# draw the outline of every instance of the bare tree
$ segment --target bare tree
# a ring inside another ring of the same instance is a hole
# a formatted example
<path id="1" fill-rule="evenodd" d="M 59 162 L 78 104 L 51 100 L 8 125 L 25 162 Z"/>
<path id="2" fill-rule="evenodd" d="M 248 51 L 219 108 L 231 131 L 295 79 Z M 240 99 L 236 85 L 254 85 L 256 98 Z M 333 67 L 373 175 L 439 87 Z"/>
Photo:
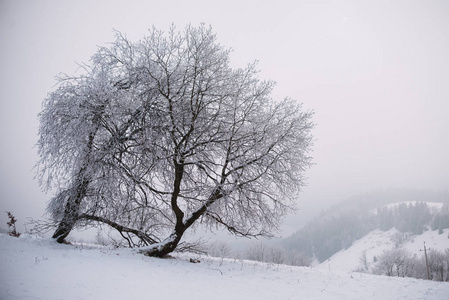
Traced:
<path id="1" fill-rule="evenodd" d="M 286 264 L 296 266 L 311 266 L 312 262 L 312 258 L 303 253 L 294 251 L 287 251 L 286 254 Z"/>
<path id="2" fill-rule="evenodd" d="M 431 279 L 438 281 L 445 281 L 445 277 L 447 261 L 447 258 L 443 252 L 440 252 L 436 250 L 431 250 L 429 256 L 429 268 L 431 276 L 430 280 Z"/>
<path id="3" fill-rule="evenodd" d="M 224 258 L 231 257 L 232 255 L 232 250 L 230 246 L 225 242 L 220 241 L 216 241 L 209 245 L 207 253 L 212 256 L 215 257 Z"/>
<path id="4" fill-rule="evenodd" d="M 261 242 L 258 242 L 258 243 L 250 245 L 246 250 L 244 254 L 244 258 L 250 260 L 263 262 L 267 262 L 268 260 L 268 251 L 269 251 L 266 244 Z"/>
<path id="5" fill-rule="evenodd" d="M 446 281 L 449 281 L 449 248 L 444 251 L 444 256 L 446 272 Z"/>
<path id="6" fill-rule="evenodd" d="M 60 223 L 53 237 L 61 243 L 74 227 L 102 223 L 117 229 L 130 244 L 149 245 L 141 251 L 149 256 L 164 256 L 176 248 L 186 230 L 198 223 L 210 227 L 223 226 L 238 236 L 268 236 L 278 227 L 281 217 L 294 208 L 294 200 L 303 184 L 303 173 L 310 165 L 309 151 L 311 144 L 311 112 L 304 112 L 294 100 L 273 101 L 270 97 L 274 82 L 258 80 L 255 63 L 234 71 L 229 66 L 229 51 L 218 44 L 210 28 L 188 26 L 184 32 L 176 32 L 173 27 L 167 34 L 154 29 L 142 41 L 131 43 L 119 33 L 111 48 L 101 48 L 93 58 L 93 66 L 85 66 L 86 76 L 61 78 L 61 85 L 45 100 L 40 119 L 39 161 L 41 183 L 47 186 L 56 185 L 57 193 L 49 205 L 48 212 Z"/>
<path id="7" fill-rule="evenodd" d="M 376 274 L 383 274 L 389 276 L 396 276 L 400 277 L 411 276 L 409 275 L 411 268 L 411 255 L 406 249 L 402 248 L 392 248 L 394 249 L 387 250 L 383 252 L 382 256 L 380 256 L 376 264 L 376 266 L 373 272 Z"/>
<path id="8" fill-rule="evenodd" d="M 367 272 L 369 268 L 367 256 L 366 251 L 365 249 L 360 255 L 359 260 L 360 265 L 359 270 L 359 271 L 363 272 Z"/>

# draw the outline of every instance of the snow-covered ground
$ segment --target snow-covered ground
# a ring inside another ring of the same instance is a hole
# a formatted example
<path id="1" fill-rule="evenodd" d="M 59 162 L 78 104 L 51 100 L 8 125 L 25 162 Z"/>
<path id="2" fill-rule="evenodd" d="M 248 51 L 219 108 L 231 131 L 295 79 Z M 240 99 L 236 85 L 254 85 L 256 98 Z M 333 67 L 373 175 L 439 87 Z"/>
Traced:
<path id="1" fill-rule="evenodd" d="M 375 257 L 381 256 L 384 251 L 394 248 L 401 234 L 394 228 L 388 231 L 374 230 L 359 240 L 355 241 L 350 248 L 341 250 L 328 259 L 314 268 L 325 270 L 336 270 L 348 272 L 357 270 L 361 265 L 361 257 L 365 255 L 369 267 L 373 266 Z M 399 246 L 407 250 L 413 255 L 415 254 L 419 257 L 423 255 L 422 251 L 425 243 L 427 248 L 443 252 L 449 248 L 449 229 L 444 229 L 443 233 L 439 235 L 438 230 L 433 231 L 429 230 L 420 235 L 415 236 L 411 235 L 406 238 Z M 448 293 L 447 299 L 449 299 Z"/>
<path id="2" fill-rule="evenodd" d="M 16 299 L 65 299 L 109 299 L 237 299 L 378 299 L 449 299 L 449 283 L 445 283 L 403 278 L 377 276 L 359 273 L 351 273 L 233 260 L 226 260 L 191 254 L 176 254 L 173 259 L 161 259 L 145 257 L 130 249 L 109 249 L 90 246 L 57 244 L 48 239 L 26 237 L 14 238 L 0 233 L 0 300 Z M 190 258 L 199 259 L 200 263 L 189 263 Z"/>

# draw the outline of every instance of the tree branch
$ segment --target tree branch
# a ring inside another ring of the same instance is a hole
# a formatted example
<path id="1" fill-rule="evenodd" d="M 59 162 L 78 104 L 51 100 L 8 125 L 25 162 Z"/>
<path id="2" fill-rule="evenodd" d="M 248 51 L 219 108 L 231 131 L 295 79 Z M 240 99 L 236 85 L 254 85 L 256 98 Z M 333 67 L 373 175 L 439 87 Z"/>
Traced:
<path id="1" fill-rule="evenodd" d="M 146 245 L 154 244 L 158 242 L 143 232 L 142 231 L 123 226 L 115 222 L 109 220 L 102 217 L 92 215 L 84 214 L 86 213 L 79 215 L 79 219 L 83 219 L 95 221 L 107 224 L 108 225 L 117 230 L 121 235 L 124 232 L 133 234 L 143 241 Z"/>

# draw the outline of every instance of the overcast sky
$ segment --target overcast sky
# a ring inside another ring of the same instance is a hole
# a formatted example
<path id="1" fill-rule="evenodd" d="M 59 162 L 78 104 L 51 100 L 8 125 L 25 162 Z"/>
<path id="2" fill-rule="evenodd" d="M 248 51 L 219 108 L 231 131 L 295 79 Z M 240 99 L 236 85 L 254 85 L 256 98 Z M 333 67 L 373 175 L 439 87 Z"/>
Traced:
<path id="1" fill-rule="evenodd" d="M 260 1 L 153 1 L 65 1 L 61 0 L 45 1 L 0 0 L 0 227 L 6 227 L 6 211 L 12 211 L 22 223 L 26 217 L 40 218 L 51 195 L 41 192 L 32 169 L 38 158 L 34 146 L 37 140 L 38 119 L 42 101 L 55 85 L 55 76 L 61 72 L 71 74 L 77 70 L 76 62 L 87 62 L 97 47 L 113 40 L 113 29 L 119 30 L 132 40 L 140 39 L 151 26 L 166 30 L 173 22 L 180 30 L 190 23 L 196 26 L 203 22 L 212 26 L 221 44 L 232 49 L 232 65 L 238 67 L 258 59 L 261 77 L 278 82 L 273 97 L 280 98 L 288 96 L 302 102 L 304 109 L 314 110 L 315 139 L 313 155 L 315 164 L 308 172 L 308 184 L 301 195 L 298 214 L 287 219 L 286 231 L 290 230 L 310 213 L 325 209 L 331 204 L 356 194 L 384 188 L 412 188 L 449 191 L 449 1 L 378 1 Z"/>

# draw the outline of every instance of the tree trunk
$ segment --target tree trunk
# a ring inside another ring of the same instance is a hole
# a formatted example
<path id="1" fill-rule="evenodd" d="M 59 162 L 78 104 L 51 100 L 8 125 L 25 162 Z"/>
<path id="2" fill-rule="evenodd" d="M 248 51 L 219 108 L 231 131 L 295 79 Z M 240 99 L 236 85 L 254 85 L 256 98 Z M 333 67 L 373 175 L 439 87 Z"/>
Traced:
<path id="1" fill-rule="evenodd" d="M 161 243 L 156 244 L 151 246 L 149 249 L 143 250 L 140 252 L 147 256 L 156 257 L 160 257 L 160 258 L 164 257 L 175 250 L 181 239 L 184 231 L 180 232 L 182 233 L 177 233 L 175 232 L 172 234 L 165 240 Z"/>
<path id="2" fill-rule="evenodd" d="M 93 123 L 97 124 L 96 127 L 89 135 L 84 157 L 84 161 L 77 175 L 72 192 L 67 201 L 64 211 L 64 216 L 52 237 L 59 243 L 63 243 L 65 239 L 74 227 L 79 218 L 80 207 L 82 199 L 85 197 L 90 180 L 87 174 L 87 169 L 91 162 L 91 154 L 95 136 L 99 128 L 98 123 L 100 117 L 100 113 L 94 117 Z"/>
<path id="3" fill-rule="evenodd" d="M 148 249 L 140 251 L 146 256 L 159 257 L 163 257 L 170 253 L 174 251 L 178 245 L 185 231 L 198 219 L 206 212 L 209 206 L 219 199 L 223 197 L 222 191 L 218 187 L 209 197 L 209 199 L 195 212 L 183 223 L 183 218 L 184 214 L 177 205 L 176 201 L 172 201 L 172 205 L 176 207 L 175 211 L 177 215 L 177 220 L 175 228 L 173 233 L 167 239 L 160 243 L 153 245 Z"/>
<path id="4" fill-rule="evenodd" d="M 185 231 L 190 225 L 186 226 L 183 221 L 184 213 L 179 207 L 177 201 L 178 197 L 180 193 L 180 188 L 182 179 L 184 172 L 184 161 L 181 159 L 180 163 L 174 158 L 175 173 L 174 186 L 172 195 L 171 200 L 171 207 L 176 217 L 176 222 L 174 232 L 166 239 L 162 243 L 158 243 L 153 245 L 148 249 L 141 251 L 144 255 L 148 256 L 157 257 L 163 257 L 175 250 L 182 237 L 182 236 Z"/>
<path id="5" fill-rule="evenodd" d="M 69 234 L 74 227 L 79 218 L 80 205 L 82 200 L 86 194 L 89 181 L 85 179 L 78 183 L 72 194 L 67 201 L 65 208 L 63 217 L 52 237 L 59 243 L 64 243 L 65 239 Z"/>

